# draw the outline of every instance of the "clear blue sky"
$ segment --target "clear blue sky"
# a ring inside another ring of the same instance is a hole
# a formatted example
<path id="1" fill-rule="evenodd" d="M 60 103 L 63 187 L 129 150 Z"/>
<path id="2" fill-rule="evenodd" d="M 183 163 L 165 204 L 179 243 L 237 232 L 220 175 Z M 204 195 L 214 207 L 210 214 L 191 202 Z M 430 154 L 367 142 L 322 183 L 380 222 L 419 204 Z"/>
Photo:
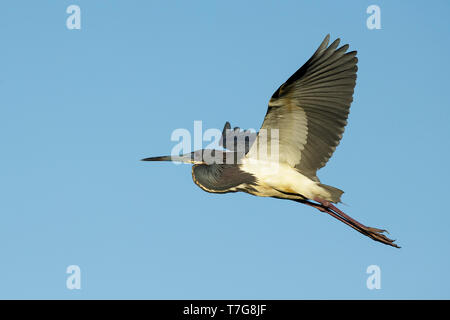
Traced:
<path id="1" fill-rule="evenodd" d="M 0 5 L 0 143 L 0 298 L 90 298 L 326 299 L 450 298 L 450 239 L 449 178 L 450 100 L 449 85 L 450 29 L 448 1 L 348 1 L 135 1 L 49 0 L 31 1 L 7 0 Z M 318 172 L 322 182 L 344 189 L 345 212 L 370 226 L 387 228 L 403 249 L 399 250 L 377 243 L 330 217 L 294 202 L 238 194 L 216 195 L 204 192 L 192 183 L 190 165 L 140 163 L 142 157 L 168 154 L 175 144 L 169 137 L 175 128 L 193 129 L 193 120 L 203 120 L 203 128 L 221 128 L 227 119 L 234 126 L 258 128 L 262 122 L 271 93 L 308 59 L 327 33 L 358 50 L 359 64 L 358 78 L 348 126 L 341 144 L 325 169 Z M 66 267 L 77 264 L 81 269 L 81 290 L 66 289 Z M 377 264 L 381 269 L 381 290 L 366 289 L 366 267 Z M 81 30 L 66 29 L 67 7 L 73 3 L 81 7 Z M 366 8 L 373 3 L 381 6 L 381 30 L 368 30 Z"/>

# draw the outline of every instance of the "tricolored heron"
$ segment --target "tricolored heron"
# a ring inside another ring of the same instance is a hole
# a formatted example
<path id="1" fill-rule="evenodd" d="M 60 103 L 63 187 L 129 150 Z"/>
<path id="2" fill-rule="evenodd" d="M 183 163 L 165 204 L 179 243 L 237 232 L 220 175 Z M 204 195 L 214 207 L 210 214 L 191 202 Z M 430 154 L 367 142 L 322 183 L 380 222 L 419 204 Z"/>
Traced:
<path id="1" fill-rule="evenodd" d="M 340 39 L 336 39 L 330 46 L 328 34 L 312 57 L 272 94 L 264 121 L 258 134 L 252 134 L 238 129 L 232 130 L 230 124 L 226 122 L 222 137 L 222 146 L 227 150 L 198 150 L 188 154 L 147 158 L 142 161 L 175 161 L 195 164 L 192 168 L 192 176 L 195 183 L 202 189 L 210 193 L 245 192 L 258 196 L 287 199 L 308 205 L 328 214 L 374 240 L 395 247 L 399 247 L 384 234 L 386 230 L 368 227 L 355 220 L 336 207 L 333 203 L 339 203 L 343 191 L 334 187 L 322 184 L 316 174 L 317 170 L 325 166 L 341 140 L 347 120 L 356 82 L 357 62 L 356 51 L 347 52 L 349 47 L 347 44 L 338 48 Z M 260 150 L 266 150 L 272 157 L 262 158 Z M 240 139 L 243 135 L 247 140 Z"/>

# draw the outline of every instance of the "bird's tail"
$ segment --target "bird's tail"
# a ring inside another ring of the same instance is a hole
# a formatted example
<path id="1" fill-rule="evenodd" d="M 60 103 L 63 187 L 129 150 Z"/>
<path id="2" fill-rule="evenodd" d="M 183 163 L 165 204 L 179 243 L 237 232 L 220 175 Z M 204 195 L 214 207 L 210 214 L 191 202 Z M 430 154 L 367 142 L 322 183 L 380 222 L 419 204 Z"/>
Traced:
<path id="1" fill-rule="evenodd" d="M 323 188 L 328 192 L 330 193 L 330 200 L 335 203 L 337 203 L 341 202 L 341 196 L 345 192 L 337 188 L 327 185 L 323 184 L 319 184 L 319 186 Z"/>

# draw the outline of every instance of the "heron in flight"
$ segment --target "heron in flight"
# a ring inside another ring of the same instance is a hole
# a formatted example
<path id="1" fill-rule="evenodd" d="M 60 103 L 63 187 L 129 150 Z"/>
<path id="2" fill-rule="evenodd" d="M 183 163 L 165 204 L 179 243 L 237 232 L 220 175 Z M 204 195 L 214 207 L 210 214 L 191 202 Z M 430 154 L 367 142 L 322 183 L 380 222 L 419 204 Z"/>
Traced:
<path id="1" fill-rule="evenodd" d="M 194 164 L 192 168 L 193 181 L 203 190 L 211 193 L 244 192 L 257 196 L 287 199 L 307 205 L 326 213 L 374 240 L 395 247 L 399 247 L 385 235 L 386 230 L 366 226 L 347 215 L 334 205 L 340 202 L 343 190 L 321 183 L 315 172 L 325 165 L 334 152 L 342 137 L 346 124 L 356 82 L 357 62 L 356 51 L 347 52 L 349 44 L 339 47 L 340 38 L 329 44 L 328 34 L 310 59 L 276 90 L 269 101 L 268 108 L 262 127 L 258 133 L 253 133 L 236 128 L 232 130 L 230 124 L 226 122 L 220 142 L 224 150 L 198 150 L 187 154 L 144 158 L 143 161 L 174 161 Z"/>

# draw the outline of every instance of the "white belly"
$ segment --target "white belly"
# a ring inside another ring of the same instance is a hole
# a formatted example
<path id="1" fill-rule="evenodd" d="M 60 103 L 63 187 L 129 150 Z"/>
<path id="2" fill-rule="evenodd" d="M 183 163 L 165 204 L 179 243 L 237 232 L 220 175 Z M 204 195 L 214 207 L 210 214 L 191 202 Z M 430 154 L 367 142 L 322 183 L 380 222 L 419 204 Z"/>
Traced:
<path id="1" fill-rule="evenodd" d="M 241 169 L 254 175 L 257 179 L 259 186 L 257 195 L 262 196 L 278 196 L 281 194 L 277 190 L 288 193 L 300 195 L 309 199 L 313 199 L 316 197 L 329 198 L 329 193 L 324 189 L 318 185 L 318 183 L 308 178 L 287 164 L 277 162 L 257 160 L 258 159 L 244 158 L 242 161 Z"/>

